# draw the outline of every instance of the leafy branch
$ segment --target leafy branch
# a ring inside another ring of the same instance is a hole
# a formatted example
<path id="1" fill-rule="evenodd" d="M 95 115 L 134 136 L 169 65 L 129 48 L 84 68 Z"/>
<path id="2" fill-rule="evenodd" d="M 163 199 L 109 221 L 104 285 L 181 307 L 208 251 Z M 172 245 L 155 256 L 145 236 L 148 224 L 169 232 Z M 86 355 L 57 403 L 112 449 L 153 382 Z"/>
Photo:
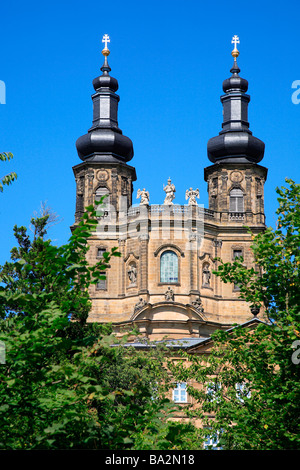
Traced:
<path id="1" fill-rule="evenodd" d="M 3 192 L 3 186 L 7 185 L 7 186 L 17 179 L 17 174 L 14 172 L 10 172 L 10 173 L 0 178 L 0 192 Z M 4 162 L 7 161 L 11 160 L 13 158 L 13 154 L 10 152 L 2 152 L 4 153 L 0 153 L 0 160 Z"/>

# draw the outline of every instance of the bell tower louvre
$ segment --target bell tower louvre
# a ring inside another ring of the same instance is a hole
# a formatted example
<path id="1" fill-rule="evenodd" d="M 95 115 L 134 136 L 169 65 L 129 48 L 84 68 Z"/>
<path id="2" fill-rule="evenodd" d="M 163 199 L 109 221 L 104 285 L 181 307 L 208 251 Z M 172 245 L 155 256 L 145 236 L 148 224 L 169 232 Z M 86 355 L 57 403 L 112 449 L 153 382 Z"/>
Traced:
<path id="1" fill-rule="evenodd" d="M 100 217 L 97 231 L 89 240 L 90 249 L 87 256 L 90 263 L 98 261 L 106 250 L 116 247 L 121 254 L 120 258 L 112 258 L 110 267 L 105 274 L 107 278 L 90 288 L 92 307 L 88 321 L 112 323 L 116 333 L 137 326 L 143 335 L 151 340 L 209 337 L 216 328 L 228 329 L 233 323 L 243 323 L 252 319 L 254 314 L 262 318 L 263 312 L 251 313 L 249 304 L 239 298 L 239 285 L 225 284 L 212 272 L 218 268 L 217 257 L 226 262 L 232 261 L 238 256 L 242 256 L 246 267 L 255 266 L 250 246 L 252 242 L 248 227 L 255 233 L 265 230 L 264 199 L 263 191 L 268 169 L 258 164 L 264 156 L 264 143 L 253 135 L 249 128 L 248 115 L 248 82 L 239 75 L 237 44 L 240 40 L 235 35 L 233 39 L 234 47 L 232 54 L 234 61 L 230 77 L 223 82 L 224 93 L 221 97 L 223 112 L 222 129 L 218 136 L 211 138 L 207 145 L 208 158 L 212 164 L 204 169 L 204 178 L 207 183 L 209 199 L 209 209 L 198 204 L 199 189 L 187 188 L 185 196 L 188 204 L 182 205 L 174 203 L 176 189 L 170 177 L 164 186 L 165 198 L 161 205 L 150 205 L 150 189 L 141 187 L 136 191 L 140 202 L 138 206 L 132 206 L 133 182 L 137 179 L 134 167 L 127 164 L 133 157 L 133 145 L 130 139 L 124 135 L 118 126 L 118 81 L 110 75 L 111 70 L 108 64 L 108 36 L 104 34 L 104 63 L 101 68 L 102 74 L 93 81 L 95 92 L 92 96 L 93 106 L 93 118 L 92 127 L 76 141 L 78 155 L 82 162 L 73 167 L 77 186 L 76 199 L 75 226 L 83 214 L 84 208 L 106 194 L 104 215 Z"/>

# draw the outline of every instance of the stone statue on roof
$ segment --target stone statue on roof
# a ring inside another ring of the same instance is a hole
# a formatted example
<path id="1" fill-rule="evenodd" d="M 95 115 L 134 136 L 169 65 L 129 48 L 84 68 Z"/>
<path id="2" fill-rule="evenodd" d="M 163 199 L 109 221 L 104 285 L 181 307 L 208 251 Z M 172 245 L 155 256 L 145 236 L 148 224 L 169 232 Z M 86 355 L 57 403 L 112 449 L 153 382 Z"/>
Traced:
<path id="1" fill-rule="evenodd" d="M 164 205 L 172 205 L 175 197 L 175 191 L 176 193 L 175 185 L 171 183 L 171 179 L 169 178 L 166 186 L 163 186 L 163 188 L 166 194 L 165 200 L 164 201 Z"/>

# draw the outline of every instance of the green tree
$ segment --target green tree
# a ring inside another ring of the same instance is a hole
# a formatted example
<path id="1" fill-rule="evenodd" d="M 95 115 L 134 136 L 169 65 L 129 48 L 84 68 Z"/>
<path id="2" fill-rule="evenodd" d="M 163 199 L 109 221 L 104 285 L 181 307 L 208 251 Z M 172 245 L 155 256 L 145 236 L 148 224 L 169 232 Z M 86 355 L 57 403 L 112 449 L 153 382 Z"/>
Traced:
<path id="1" fill-rule="evenodd" d="M 243 259 L 238 259 L 233 263 L 222 263 L 215 274 L 221 277 L 223 282 L 238 282 L 240 286 L 240 296 L 254 309 L 261 309 L 264 321 L 254 328 L 238 326 L 227 332 L 218 331 L 213 336 L 213 345 L 210 356 L 193 357 L 191 367 L 187 370 L 179 366 L 175 372 L 178 378 L 185 381 L 192 379 L 198 383 L 197 387 L 191 385 L 189 390 L 200 406 L 198 413 L 204 424 L 203 435 L 216 436 L 224 449 L 250 449 L 254 450 L 279 449 L 300 449 L 299 421 L 300 411 L 300 386 L 299 382 L 300 370 L 300 326 L 299 322 L 300 306 L 300 284 L 299 275 L 300 253 L 300 185 L 286 179 L 288 186 L 277 189 L 279 206 L 277 212 L 278 217 L 276 229 L 269 228 L 263 233 L 253 236 L 252 250 L 254 255 L 256 268 L 247 269 L 243 264 Z"/>
<path id="2" fill-rule="evenodd" d="M 112 256 L 120 256 L 116 249 L 107 252 L 99 262 L 92 266 L 87 263 L 88 240 L 98 223 L 94 206 L 89 206 L 67 244 L 57 247 L 45 238 L 49 214 L 30 220 L 35 232 L 32 240 L 23 226 L 13 228 L 19 245 L 11 250 L 11 261 L 5 263 L 0 269 L 0 344 L 5 345 L 6 353 L 6 364 L 0 364 L 0 449 L 59 449 L 63 448 L 122 449 L 135 448 L 137 442 L 145 442 L 144 436 L 155 436 L 152 441 L 156 447 L 167 446 L 174 447 L 178 441 L 178 432 L 170 432 L 165 440 L 158 437 L 161 427 L 168 428 L 167 420 L 171 413 L 170 404 L 163 396 L 168 385 L 168 375 L 163 364 L 164 356 L 160 348 L 152 349 L 146 354 L 138 353 L 132 348 L 122 347 L 126 337 L 117 340 L 111 331 L 111 326 L 87 323 L 87 318 L 91 305 L 88 290 L 89 286 L 103 278 L 101 272 L 108 268 Z"/>
<path id="3" fill-rule="evenodd" d="M 17 174 L 14 172 L 10 172 L 10 173 L 0 178 L 0 192 L 3 192 L 3 186 L 6 185 L 10 185 L 16 178 L 17 180 Z M 12 159 L 13 158 L 13 154 L 9 152 L 2 152 L 4 153 L 0 153 L 0 160 L 3 161 L 7 161 Z"/>

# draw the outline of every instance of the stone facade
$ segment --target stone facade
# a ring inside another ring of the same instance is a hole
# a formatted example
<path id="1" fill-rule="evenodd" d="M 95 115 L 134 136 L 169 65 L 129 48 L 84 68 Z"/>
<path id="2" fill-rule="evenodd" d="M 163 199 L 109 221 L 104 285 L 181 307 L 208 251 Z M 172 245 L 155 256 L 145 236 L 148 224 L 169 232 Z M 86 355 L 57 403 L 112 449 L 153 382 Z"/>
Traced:
<path id="1" fill-rule="evenodd" d="M 254 262 L 250 247 L 252 241 L 247 226 L 255 233 L 265 230 L 264 199 L 264 186 L 268 170 L 255 161 L 255 144 L 260 154 L 258 160 L 262 158 L 262 143 L 253 137 L 244 119 L 246 115 L 245 80 L 237 91 L 238 68 L 233 69 L 234 90 L 229 78 L 226 82 L 226 110 L 222 133 L 229 132 L 234 155 L 228 155 L 228 143 L 224 153 L 224 159 L 220 158 L 220 137 L 212 139 L 209 149 L 209 157 L 213 164 L 204 169 L 204 177 L 208 187 L 209 209 L 197 205 L 195 193 L 191 204 L 177 205 L 168 197 L 163 205 L 150 205 L 147 194 L 142 194 L 140 206 L 132 206 L 133 183 L 136 179 L 135 169 L 126 162 L 133 156 L 129 140 L 123 136 L 124 144 L 111 144 L 106 153 L 104 147 L 107 130 L 119 139 L 121 131 L 117 128 L 116 81 L 107 73 L 110 69 L 106 61 L 102 69 L 104 74 L 93 82 L 97 93 L 93 96 L 101 110 L 96 112 L 102 116 L 92 128 L 98 140 L 90 138 L 88 134 L 79 139 L 78 152 L 83 162 L 73 168 L 77 186 L 75 224 L 80 220 L 85 208 L 103 195 L 107 194 L 103 215 L 99 216 L 98 230 L 90 240 L 88 260 L 91 264 L 99 260 L 105 250 L 117 247 L 122 256 L 111 259 L 111 264 L 106 274 L 106 280 L 91 288 L 92 309 L 88 321 L 93 322 L 112 322 L 117 333 L 138 326 L 141 333 L 151 340 L 164 338 L 209 337 L 216 328 L 228 329 L 233 323 L 244 323 L 253 317 L 248 304 L 240 299 L 238 286 L 221 282 L 212 272 L 217 269 L 220 257 L 224 262 L 232 262 L 236 256 L 242 256 L 247 267 L 253 266 Z M 242 139 L 240 134 L 247 134 L 251 148 L 251 155 L 243 148 L 240 156 L 236 149 L 234 130 L 230 126 L 233 122 L 238 131 L 237 142 Z M 241 95 L 243 106 L 241 127 L 237 128 L 237 117 L 230 114 L 230 100 L 234 98 L 235 104 Z M 113 98 L 114 120 L 101 109 L 101 101 Z M 169 276 L 173 268 L 175 276 Z"/>
<path id="2" fill-rule="evenodd" d="M 112 258 L 106 281 L 102 286 L 92 286 L 90 294 L 94 305 L 88 321 L 113 322 L 118 330 L 136 324 L 142 333 L 151 339 L 167 336 L 175 338 L 190 336 L 209 336 L 216 327 L 228 328 L 232 323 L 242 323 L 252 317 L 249 306 L 239 299 L 239 289 L 231 284 L 224 284 L 213 273 L 219 264 L 214 258 L 221 258 L 224 262 L 233 261 L 236 252 L 243 257 L 246 266 L 254 265 L 250 248 L 252 240 L 245 225 L 249 226 L 255 234 L 264 229 L 263 188 L 266 172 L 261 166 L 238 168 L 225 166 L 216 168 L 212 166 L 205 169 L 205 177 L 208 182 L 209 201 L 210 207 L 206 209 L 200 206 L 178 205 L 140 205 L 132 208 L 132 182 L 136 173 L 121 165 L 103 166 L 83 163 L 74 168 L 77 184 L 77 202 L 76 221 L 82 214 L 82 208 L 92 203 L 99 189 L 106 189 L 111 200 L 106 205 L 107 213 L 99 221 L 98 232 L 90 239 L 89 262 L 94 264 L 99 258 L 99 253 L 118 247 L 122 257 Z M 178 261 L 178 279 L 174 282 L 163 282 L 160 277 L 161 255 L 168 250 L 176 254 Z M 245 212 L 240 213 L 229 212 L 230 192 L 233 187 L 241 188 L 244 195 Z M 173 290 L 174 298 L 166 300 L 165 294 L 169 287 Z"/>

